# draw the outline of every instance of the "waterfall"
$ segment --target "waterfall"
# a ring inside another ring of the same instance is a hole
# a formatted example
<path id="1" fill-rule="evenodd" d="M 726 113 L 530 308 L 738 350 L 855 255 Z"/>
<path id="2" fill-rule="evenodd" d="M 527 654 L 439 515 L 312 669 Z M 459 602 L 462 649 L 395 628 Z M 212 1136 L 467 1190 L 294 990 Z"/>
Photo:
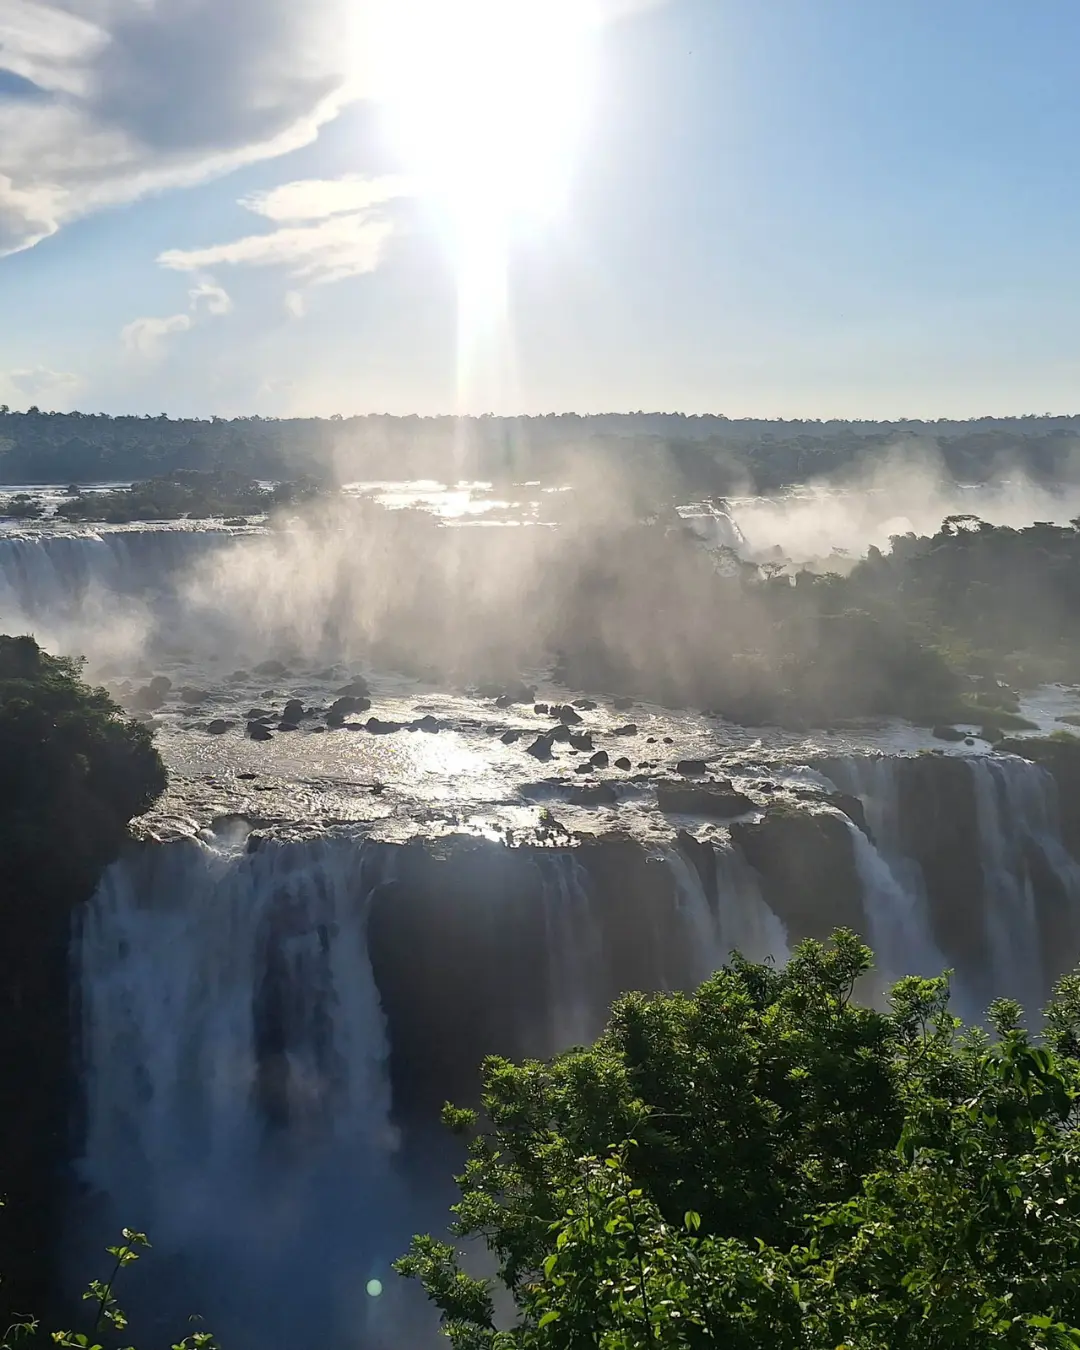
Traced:
<path id="1" fill-rule="evenodd" d="M 668 974 L 670 986 L 692 988 L 710 976 L 736 951 L 748 959 L 785 961 L 789 953 L 785 927 L 762 898 L 757 875 L 730 843 L 718 842 L 711 845 L 716 879 L 716 902 L 708 896 L 699 871 L 676 846 L 664 850 L 663 857 L 673 876 L 682 941 L 679 947 L 687 963 L 686 968 Z"/>
<path id="2" fill-rule="evenodd" d="M 602 995 L 607 983 L 602 934 L 592 906 L 587 873 L 571 852 L 537 853 L 535 864 L 540 873 L 548 981 L 549 1024 L 550 1041 L 544 1050 L 549 1053 L 576 1045 L 585 1045 L 594 1040 L 603 1028 L 608 1011 Z"/>
<path id="3" fill-rule="evenodd" d="M 43 644 L 60 652 L 114 660 L 143 651 L 147 639 L 160 632 L 173 639 L 183 626 L 183 605 L 176 593 L 177 582 L 207 553 L 232 541 L 236 536 L 225 529 L 147 528 L 78 532 L 0 535 L 0 632 L 34 634 Z"/>
<path id="4" fill-rule="evenodd" d="M 1045 878 L 1053 879 L 1068 912 L 1066 922 L 1071 932 L 1056 934 L 1071 939 L 1072 954 L 1054 952 L 1055 957 L 1066 955 L 1066 965 L 1075 960 L 1077 932 L 1073 918 L 1080 901 L 1080 866 L 1065 849 L 1060 836 L 1056 785 L 1052 776 L 1039 766 L 1014 756 L 997 756 L 971 761 L 980 839 L 984 886 L 984 911 L 995 993 L 1017 998 L 1029 1011 L 1039 1008 L 1049 989 L 1042 954 L 1049 934 L 1042 931 L 1048 903 Z"/>
<path id="5" fill-rule="evenodd" d="M 1054 975 L 1047 969 L 1046 951 L 1051 950 L 1061 966 L 1075 962 L 1080 930 L 1080 867 L 1062 843 L 1058 820 L 1056 783 L 1046 770 L 1017 756 L 971 756 L 961 761 L 970 777 L 974 803 L 978 894 L 949 898 L 972 912 L 986 956 L 982 969 L 960 968 L 954 976 L 954 1004 L 964 1018 L 979 1019 L 990 999 L 999 996 L 1015 997 L 1033 1014 L 1045 1001 Z M 864 892 L 870 939 L 881 964 L 892 978 L 904 973 L 935 974 L 950 964 L 933 935 L 933 915 L 920 863 L 905 852 L 899 781 L 907 762 L 901 757 L 854 756 L 828 762 L 828 774 L 837 787 L 860 798 L 876 848 L 852 825 L 856 861 Z"/>
<path id="6" fill-rule="evenodd" d="M 204 1300 L 183 1310 L 203 1313 L 234 1344 L 324 1343 L 344 1324 L 360 1329 L 368 1315 L 365 1281 L 388 1276 L 388 1262 L 402 1250 L 410 1232 L 394 1177 L 387 1034 L 366 950 L 366 897 L 386 875 L 387 854 L 376 847 L 326 840 L 309 843 L 268 843 L 248 854 L 188 844 L 151 847 L 109 869 L 75 938 L 81 992 L 85 1138 L 80 1176 L 102 1200 L 101 1235 L 125 1224 L 148 1231 L 157 1250 L 143 1266 L 162 1275 L 173 1311 L 180 1296 Z"/>

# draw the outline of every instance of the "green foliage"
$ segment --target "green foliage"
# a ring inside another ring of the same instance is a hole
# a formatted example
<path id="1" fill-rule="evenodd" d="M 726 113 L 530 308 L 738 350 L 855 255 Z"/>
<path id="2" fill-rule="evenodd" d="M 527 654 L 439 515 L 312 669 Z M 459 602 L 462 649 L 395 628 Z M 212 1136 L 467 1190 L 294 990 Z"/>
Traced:
<path id="1" fill-rule="evenodd" d="M 110 1350 L 115 1350 L 115 1335 L 128 1329 L 128 1319 L 116 1296 L 115 1287 L 119 1275 L 139 1260 L 142 1252 L 151 1247 L 146 1234 L 124 1227 L 121 1242 L 105 1249 L 114 1262 L 107 1280 L 93 1279 L 81 1297 L 95 1307 L 90 1333 L 65 1329 L 49 1332 L 47 1340 L 64 1350 L 105 1350 L 105 1342 L 110 1342 Z M 14 1350 L 21 1344 L 27 1342 L 39 1343 L 41 1327 L 37 1320 L 23 1319 L 9 1327 L 0 1342 L 0 1350 Z M 171 1345 L 170 1350 L 220 1350 L 212 1333 L 199 1331 Z"/>
<path id="2" fill-rule="evenodd" d="M 71 521 L 103 521 L 109 523 L 211 517 L 242 518 L 314 498 L 320 490 L 316 481 L 309 477 L 268 486 L 234 473 L 179 470 L 168 475 L 134 483 L 130 487 L 104 492 L 81 493 L 57 507 L 57 515 Z"/>
<path id="3" fill-rule="evenodd" d="M 419 1236 L 397 1269 L 422 1282 L 457 1350 L 699 1348 L 723 1345 L 742 1350 L 945 1350 L 952 1347 L 1080 1347 L 1080 1059 L 1080 974 L 1061 982 L 1047 1013 L 1044 1045 L 1019 1030 L 1020 1007 L 1000 999 L 989 1012 L 999 1040 L 963 1028 L 948 1010 L 948 979 L 908 978 L 893 988 L 888 1013 L 860 1008 L 850 997 L 871 956 L 851 933 L 838 932 L 831 947 L 804 942 L 784 971 L 735 959 L 691 996 L 624 997 L 596 1046 L 562 1055 L 549 1064 L 488 1062 L 481 1118 L 448 1111 L 456 1126 L 475 1129 L 453 1228 L 458 1236 L 483 1241 L 498 1263 L 497 1282 L 470 1277 L 450 1244 Z M 516 1313 L 511 1326 L 496 1316 L 496 1283 L 508 1293 Z"/>
<path id="4" fill-rule="evenodd" d="M 44 653 L 30 637 L 0 637 L 0 858 L 0 877 L 16 878 L 23 870 L 37 866 L 92 865 L 113 850 L 131 818 L 146 812 L 165 788 L 165 771 L 146 728 L 125 718 L 103 689 L 91 689 L 81 681 L 77 662 Z"/>

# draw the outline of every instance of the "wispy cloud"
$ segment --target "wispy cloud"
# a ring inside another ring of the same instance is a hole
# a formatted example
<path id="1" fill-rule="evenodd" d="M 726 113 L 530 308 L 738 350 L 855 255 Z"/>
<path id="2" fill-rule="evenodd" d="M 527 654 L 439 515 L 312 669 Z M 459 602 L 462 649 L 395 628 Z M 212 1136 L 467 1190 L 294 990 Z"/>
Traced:
<path id="1" fill-rule="evenodd" d="M 72 372 L 58 371 L 41 366 L 0 373 L 0 403 L 9 404 L 19 407 L 40 406 L 49 411 L 55 410 L 64 411 L 70 409 L 85 386 L 82 377 Z"/>
<path id="2" fill-rule="evenodd" d="M 127 352 L 144 357 L 155 357 L 161 354 L 166 340 L 172 335 L 189 330 L 193 323 L 192 316 L 187 313 L 178 313 L 168 316 L 158 317 L 150 316 L 136 318 L 121 330 L 121 338 Z"/>
<path id="3" fill-rule="evenodd" d="M 297 181 L 242 201 L 248 209 L 282 224 L 278 229 L 199 249 L 172 249 L 161 254 L 157 261 L 167 269 L 197 273 L 218 266 L 282 267 L 293 280 L 308 284 L 322 284 L 375 271 L 395 226 L 378 208 L 409 191 L 404 180 L 396 178 L 363 178 L 352 176 L 343 179 Z M 294 290 L 291 305 L 294 311 L 299 307 Z"/>

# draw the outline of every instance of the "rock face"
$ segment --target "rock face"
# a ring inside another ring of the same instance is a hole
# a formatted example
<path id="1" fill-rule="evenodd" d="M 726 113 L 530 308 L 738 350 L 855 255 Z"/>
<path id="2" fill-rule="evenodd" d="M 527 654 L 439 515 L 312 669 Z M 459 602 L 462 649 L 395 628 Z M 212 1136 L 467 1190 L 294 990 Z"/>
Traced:
<path id="1" fill-rule="evenodd" d="M 733 819 L 756 809 L 753 800 L 733 788 L 729 782 L 715 784 L 695 786 L 673 783 L 658 783 L 657 788 L 657 801 L 660 810 L 666 813 L 694 815 L 723 820 Z"/>
<path id="2" fill-rule="evenodd" d="M 736 822 L 731 825 L 731 837 L 762 877 L 764 898 L 794 935 L 826 939 L 837 926 L 846 926 L 867 937 L 860 881 L 857 873 L 851 835 L 847 826 L 835 816 L 784 805 L 770 807 L 759 823 Z"/>
<path id="3" fill-rule="evenodd" d="M 989 960 L 983 900 L 983 879 L 980 838 L 973 779 L 970 768 L 963 758 L 940 755 L 922 755 L 897 761 L 901 850 L 919 864 L 924 878 L 935 936 L 948 962 L 963 968 L 985 969 Z"/>

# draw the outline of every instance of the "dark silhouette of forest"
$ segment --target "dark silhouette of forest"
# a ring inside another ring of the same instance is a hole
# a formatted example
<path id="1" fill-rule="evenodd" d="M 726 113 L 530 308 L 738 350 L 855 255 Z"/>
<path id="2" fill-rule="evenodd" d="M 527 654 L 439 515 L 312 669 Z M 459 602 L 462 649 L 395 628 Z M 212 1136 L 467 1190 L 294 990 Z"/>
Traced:
<path id="1" fill-rule="evenodd" d="M 322 419 L 233 418 L 185 419 L 8 410 L 0 404 L 0 483 L 51 483 L 125 481 L 152 478 L 178 470 L 227 471 L 256 478 L 292 479 L 309 472 L 329 479 L 478 477 L 498 481 L 546 477 L 555 470 L 571 472 L 586 448 L 610 454 L 626 466 L 663 464 L 681 486 L 697 491 L 770 490 L 824 476 L 849 474 L 899 446 L 939 457 L 946 474 L 958 482 L 982 483 L 1006 471 L 1021 470 L 1036 482 L 1053 483 L 1079 476 L 1080 415 L 895 422 L 745 419 L 644 412 L 588 416 L 569 414 L 514 418 L 395 417 L 378 415 Z"/>

